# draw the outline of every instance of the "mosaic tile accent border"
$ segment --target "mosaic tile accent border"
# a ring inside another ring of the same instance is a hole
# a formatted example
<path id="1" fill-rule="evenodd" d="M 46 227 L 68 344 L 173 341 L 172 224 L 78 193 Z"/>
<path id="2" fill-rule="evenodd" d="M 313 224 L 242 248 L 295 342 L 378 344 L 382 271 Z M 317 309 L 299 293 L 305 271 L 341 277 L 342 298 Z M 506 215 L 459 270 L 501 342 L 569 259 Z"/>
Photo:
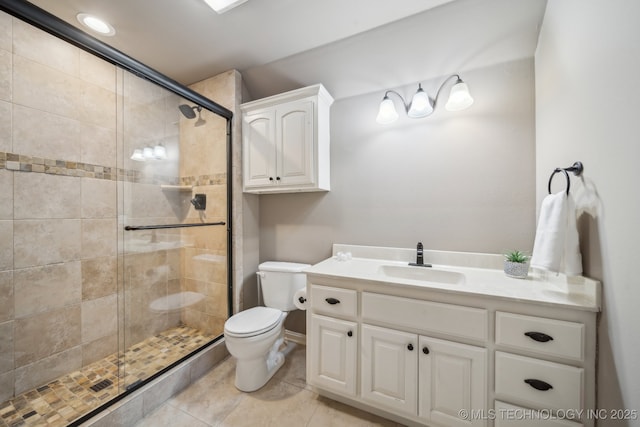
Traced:
<path id="1" fill-rule="evenodd" d="M 87 366 L 78 371 L 72 372 L 33 390 L 28 391 L 8 401 L 0 403 L 0 427 L 36 426 L 59 427 L 65 426 L 115 397 L 127 386 L 147 378 L 209 342 L 215 337 L 185 326 L 180 326 L 163 332 L 131 347 L 123 354 L 114 354 Z M 91 386 L 106 379 L 114 383 L 96 392 L 91 390 Z"/>
<path id="2" fill-rule="evenodd" d="M 6 152 L 0 152 L 0 169 L 5 169 L 11 171 L 43 173 L 56 175 L 91 178 L 115 181 L 123 181 L 147 184 L 186 185 L 200 186 L 207 185 L 221 185 L 226 183 L 227 175 L 223 173 L 219 174 L 180 177 L 157 175 L 149 176 L 137 170 L 107 167 L 93 164 L 35 157 Z"/>

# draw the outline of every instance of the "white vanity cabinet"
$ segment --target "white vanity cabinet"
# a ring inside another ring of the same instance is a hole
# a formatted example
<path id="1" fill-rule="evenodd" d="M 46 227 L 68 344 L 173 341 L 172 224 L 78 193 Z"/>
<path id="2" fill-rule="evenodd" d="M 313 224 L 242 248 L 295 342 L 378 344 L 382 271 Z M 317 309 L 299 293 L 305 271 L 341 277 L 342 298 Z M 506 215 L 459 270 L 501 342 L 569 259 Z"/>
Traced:
<path id="1" fill-rule="evenodd" d="M 329 147 L 330 143 L 329 126 L 329 111 L 333 99 L 322 85 L 317 85 L 242 104 L 243 190 L 250 193 L 277 193 L 303 191 L 328 191 L 330 187 Z"/>
<path id="2" fill-rule="evenodd" d="M 458 427 L 465 426 L 499 427 L 516 426 L 547 427 L 592 427 L 596 421 L 587 414 L 595 409 L 596 324 L 599 300 L 599 283 L 585 278 L 576 280 L 575 294 L 565 290 L 566 298 L 558 291 L 567 284 L 508 279 L 499 271 L 460 268 L 467 280 L 461 285 L 429 285 L 414 279 L 380 278 L 381 267 L 391 262 L 356 258 L 346 262 L 330 259 L 307 269 L 307 293 L 310 303 L 307 313 L 307 382 L 320 394 L 410 426 Z M 588 303 L 587 295 L 592 295 L 593 304 Z M 474 276 L 485 282 L 473 283 Z M 573 301 L 586 301 L 581 306 Z"/>
<path id="3" fill-rule="evenodd" d="M 465 420 L 460 417 L 460 410 L 479 413 L 487 408 L 487 350 L 481 346 L 488 334 L 487 310 L 342 288 L 309 282 L 307 291 L 311 302 L 308 317 L 308 361 L 307 382 L 319 389 L 333 393 L 398 416 L 401 421 L 411 420 L 415 423 L 446 426 L 486 426 L 486 419 Z M 474 345 L 454 341 L 457 339 L 479 343 Z M 432 335 L 451 339 L 436 338 Z"/>

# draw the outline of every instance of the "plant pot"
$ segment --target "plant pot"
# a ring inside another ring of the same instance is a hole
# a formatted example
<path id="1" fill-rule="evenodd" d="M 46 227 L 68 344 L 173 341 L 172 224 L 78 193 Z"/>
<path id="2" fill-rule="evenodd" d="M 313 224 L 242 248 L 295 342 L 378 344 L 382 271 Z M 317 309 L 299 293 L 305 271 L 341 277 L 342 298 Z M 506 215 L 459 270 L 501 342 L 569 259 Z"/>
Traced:
<path id="1" fill-rule="evenodd" d="M 527 277 L 528 273 L 529 265 L 528 263 L 520 263 L 508 261 L 504 261 L 504 272 L 508 277 L 517 278 L 523 279 Z"/>

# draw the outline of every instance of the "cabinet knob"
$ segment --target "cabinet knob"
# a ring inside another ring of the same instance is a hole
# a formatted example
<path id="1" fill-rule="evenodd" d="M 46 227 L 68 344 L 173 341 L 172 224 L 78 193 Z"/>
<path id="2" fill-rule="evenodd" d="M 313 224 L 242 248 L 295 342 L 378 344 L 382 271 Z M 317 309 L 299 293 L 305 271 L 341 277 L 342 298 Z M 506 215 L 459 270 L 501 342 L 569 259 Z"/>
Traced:
<path id="1" fill-rule="evenodd" d="M 272 181 L 275 179 L 273 177 L 269 177 L 269 180 Z"/>
<path id="2" fill-rule="evenodd" d="M 331 298 L 326 298 L 325 301 L 331 305 L 339 304 L 340 302 L 341 301 L 335 298 L 329 297 Z"/>
<path id="3" fill-rule="evenodd" d="M 277 181 L 280 181 L 281 179 L 278 175 L 276 178 Z"/>
<path id="4" fill-rule="evenodd" d="M 541 332 L 536 332 L 532 331 L 530 332 L 525 332 L 524 335 L 538 342 L 545 342 L 552 341 L 553 337 Z"/>
<path id="5" fill-rule="evenodd" d="M 544 391 L 546 391 L 553 388 L 550 384 L 544 381 L 536 379 L 525 379 L 524 382 L 526 383 L 537 390 Z"/>
<path id="6" fill-rule="evenodd" d="M 429 347 L 424 346 L 422 350 L 424 354 L 429 354 L 430 352 L 428 348 Z"/>
<path id="7" fill-rule="evenodd" d="M 306 300 L 304 297 L 300 296 L 298 299 L 299 302 L 303 304 L 304 302 L 305 304 Z"/>
<path id="8" fill-rule="evenodd" d="M 414 348 L 412 344 L 410 344 L 412 343 L 408 344 L 407 348 L 409 351 L 413 351 Z"/>
<path id="9" fill-rule="evenodd" d="M 353 332 L 352 331 L 348 331 L 347 334 L 348 337 L 352 337 L 353 336 Z"/>

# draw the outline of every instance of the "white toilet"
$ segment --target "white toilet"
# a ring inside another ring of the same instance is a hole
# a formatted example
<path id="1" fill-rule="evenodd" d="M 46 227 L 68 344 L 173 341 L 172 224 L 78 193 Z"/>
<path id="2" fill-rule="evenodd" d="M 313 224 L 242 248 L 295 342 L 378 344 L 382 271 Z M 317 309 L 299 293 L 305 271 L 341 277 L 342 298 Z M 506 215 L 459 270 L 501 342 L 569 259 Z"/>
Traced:
<path id="1" fill-rule="evenodd" d="M 236 368 L 235 385 L 239 390 L 248 392 L 257 390 L 267 383 L 284 362 L 284 353 L 279 350 L 284 340 L 284 321 L 289 311 L 296 309 L 293 300 L 295 292 L 306 286 L 306 275 L 302 272 L 309 264 L 270 261 L 260 264 L 258 273 L 260 285 L 265 306 L 255 307 L 235 314 L 225 322 L 224 331 L 226 345 L 229 352 L 237 361 Z"/>

